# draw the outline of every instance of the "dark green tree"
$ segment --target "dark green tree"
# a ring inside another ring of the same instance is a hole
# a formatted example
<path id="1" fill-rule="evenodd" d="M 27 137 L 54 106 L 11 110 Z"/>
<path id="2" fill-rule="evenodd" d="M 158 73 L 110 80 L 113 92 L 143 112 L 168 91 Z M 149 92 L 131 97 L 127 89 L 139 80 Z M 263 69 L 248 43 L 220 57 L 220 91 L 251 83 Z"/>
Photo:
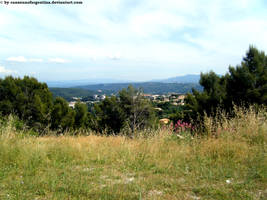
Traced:
<path id="1" fill-rule="evenodd" d="M 105 100 L 94 106 L 93 113 L 91 117 L 90 127 L 97 132 L 111 134 L 116 134 L 120 132 L 123 126 L 124 122 L 124 115 L 122 110 L 120 106 L 119 107 L 118 99 L 114 96 L 110 97 L 105 98 Z"/>
<path id="2" fill-rule="evenodd" d="M 201 73 L 200 83 L 203 88 L 203 92 L 199 92 L 199 91 L 193 89 L 193 90 L 192 94 L 188 94 L 186 101 L 186 105 L 190 111 L 191 110 L 192 110 L 191 115 L 191 117 L 195 118 L 197 117 L 197 113 L 203 116 L 204 112 L 209 115 L 215 114 L 217 109 L 219 106 L 223 108 L 226 97 L 226 80 L 224 76 L 221 77 L 217 75 L 213 72 L 212 71 L 210 72 L 205 74 Z"/>
<path id="3" fill-rule="evenodd" d="M 18 78 L 14 78 L 9 76 L 4 79 L 0 79 L 0 111 L 3 115 L 7 115 L 12 114 L 18 115 L 19 118 L 27 122 L 27 124 L 38 129 L 43 128 L 48 125 L 50 119 L 50 115 L 52 107 L 52 95 L 49 90 L 46 84 L 38 82 L 35 78 L 33 78 L 26 76 L 22 79 Z"/>
<path id="4" fill-rule="evenodd" d="M 80 103 L 82 102 L 77 102 L 75 105 L 74 112 L 75 110 L 75 121 L 74 125 L 75 129 L 84 129 L 86 127 L 87 115 L 88 110 L 86 104 Z"/>
<path id="5" fill-rule="evenodd" d="M 205 74 L 201 74 L 200 84 L 204 88 L 202 93 L 193 89 L 193 94 L 188 94 L 186 101 L 186 108 L 182 116 L 188 119 L 201 119 L 205 112 L 208 116 L 215 114 L 217 109 L 223 109 L 228 112 L 232 110 L 234 105 L 243 106 L 248 106 L 252 104 L 262 104 L 267 105 L 267 57 L 264 52 L 259 51 L 255 47 L 251 46 L 250 47 L 242 61 L 241 64 L 234 67 L 229 66 L 229 73 L 223 76 L 219 76 L 212 72 Z"/>
<path id="6" fill-rule="evenodd" d="M 15 82 L 15 80 L 13 77 L 9 76 L 4 79 L 0 79 L 0 110 L 3 115 L 8 115 L 12 113 L 16 112 L 15 104 L 16 100 L 16 95 L 20 92 L 18 87 Z"/>
<path id="7" fill-rule="evenodd" d="M 252 46 L 251 45 L 249 49 L 246 54 L 240 66 L 239 64 L 236 68 L 229 66 L 229 72 L 227 75 L 227 96 L 228 100 L 236 104 L 236 105 L 263 104 L 267 105 L 267 57 L 264 52 L 259 50 Z"/>
<path id="8" fill-rule="evenodd" d="M 150 102 L 144 98 L 142 89 L 136 89 L 134 88 L 130 85 L 127 89 L 123 89 L 123 90 L 119 92 L 119 103 L 124 115 L 125 121 L 125 125 L 126 125 L 130 128 L 132 136 L 133 135 L 135 134 L 137 130 L 143 129 L 146 127 L 150 127 L 154 125 L 155 119 L 155 111 Z"/>
<path id="9" fill-rule="evenodd" d="M 75 120 L 75 111 L 71 108 L 69 107 L 67 102 L 62 98 L 61 97 L 57 97 L 55 100 L 51 116 L 51 128 L 55 130 L 66 131 L 64 130 L 69 130 L 73 129 L 74 124 Z"/>
<path id="10" fill-rule="evenodd" d="M 150 102 L 144 99 L 142 91 L 134 89 L 131 85 L 126 89 L 120 90 L 118 97 L 112 96 L 113 97 L 108 97 L 103 101 L 95 105 L 93 109 L 92 114 L 89 118 L 90 124 L 89 126 L 94 130 L 101 133 L 116 134 L 120 132 L 123 128 L 130 127 L 130 134 L 134 135 L 138 129 L 139 130 L 152 126 L 155 119 L 155 113 L 153 108 Z"/>

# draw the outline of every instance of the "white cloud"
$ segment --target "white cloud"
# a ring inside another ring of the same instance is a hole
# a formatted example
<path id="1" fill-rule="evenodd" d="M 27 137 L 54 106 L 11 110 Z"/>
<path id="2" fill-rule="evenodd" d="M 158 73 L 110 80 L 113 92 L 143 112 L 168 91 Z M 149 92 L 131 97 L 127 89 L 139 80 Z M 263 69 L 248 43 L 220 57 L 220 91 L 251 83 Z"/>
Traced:
<path id="1" fill-rule="evenodd" d="M 49 59 L 49 62 L 57 63 L 64 64 L 62 63 L 67 63 L 68 61 L 64 59 L 60 58 L 53 58 Z"/>
<path id="2" fill-rule="evenodd" d="M 41 62 L 39 63 L 44 62 L 44 60 L 39 58 L 31 58 L 27 60 L 30 62 Z"/>
<path id="3" fill-rule="evenodd" d="M 6 59 L 7 61 L 16 62 L 44 62 L 44 60 L 39 58 L 28 58 L 30 59 L 23 57 L 25 56 L 19 56 L 15 57 L 10 57 Z"/>
<path id="4" fill-rule="evenodd" d="M 6 69 L 4 66 L 0 66 L 0 75 L 1 73 L 4 74 L 14 74 L 19 73 L 17 71 L 13 70 Z"/>
<path id="5" fill-rule="evenodd" d="M 23 56 L 20 56 L 16 57 L 11 57 L 7 58 L 7 61 L 20 62 L 27 62 L 27 59 Z"/>

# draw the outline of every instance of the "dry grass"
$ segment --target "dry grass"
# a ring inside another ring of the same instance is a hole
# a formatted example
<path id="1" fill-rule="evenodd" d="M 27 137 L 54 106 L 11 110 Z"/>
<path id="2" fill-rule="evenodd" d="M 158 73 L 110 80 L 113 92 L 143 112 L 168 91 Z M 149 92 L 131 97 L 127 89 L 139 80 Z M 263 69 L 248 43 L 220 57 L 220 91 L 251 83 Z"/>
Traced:
<path id="1" fill-rule="evenodd" d="M 132 139 L 121 136 L 98 136 L 94 135 L 73 137 L 69 136 L 55 136 L 39 137 L 25 136 L 17 131 L 10 125 L 1 129 L 0 154 L 0 199 L 193 199 L 266 199 L 267 191 L 266 179 L 267 175 L 266 150 L 267 132 L 266 113 L 263 109 L 256 115 L 253 109 L 245 110 L 236 109 L 237 117 L 231 120 L 221 117 L 221 121 L 208 118 L 207 128 L 211 131 L 208 137 L 193 137 L 189 136 L 182 139 L 165 130 L 159 130 L 152 137 L 139 137 Z"/>

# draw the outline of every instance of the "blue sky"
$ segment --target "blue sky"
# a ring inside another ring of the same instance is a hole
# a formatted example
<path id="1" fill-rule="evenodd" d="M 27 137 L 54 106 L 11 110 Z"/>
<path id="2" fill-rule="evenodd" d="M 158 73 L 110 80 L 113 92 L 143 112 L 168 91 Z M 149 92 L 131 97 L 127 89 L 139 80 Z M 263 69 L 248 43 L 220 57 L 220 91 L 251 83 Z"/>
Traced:
<path id="1" fill-rule="evenodd" d="M 83 0 L 83 5 L 8 5 L 0 4 L 0 78 L 10 74 L 17 76 L 30 75 L 44 81 L 91 79 L 103 79 L 108 78 L 139 81 L 166 78 L 186 74 L 195 74 L 211 70 L 221 74 L 225 73 L 229 66 L 239 64 L 250 44 L 254 45 L 267 53 L 267 0 L 235 0 L 231 1 L 219 0 L 89 0 Z"/>

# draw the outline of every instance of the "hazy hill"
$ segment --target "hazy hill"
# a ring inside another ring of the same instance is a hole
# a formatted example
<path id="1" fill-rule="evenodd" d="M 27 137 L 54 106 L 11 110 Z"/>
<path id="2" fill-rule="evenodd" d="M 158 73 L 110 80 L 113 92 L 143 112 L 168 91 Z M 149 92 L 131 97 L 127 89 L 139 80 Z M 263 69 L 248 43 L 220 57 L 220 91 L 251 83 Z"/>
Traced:
<path id="1" fill-rule="evenodd" d="M 115 94 L 119 92 L 118 91 L 128 87 L 129 83 L 118 83 L 114 84 L 100 84 L 90 85 L 78 86 L 74 88 L 69 88 L 51 87 L 49 88 L 52 93 L 54 97 L 62 97 L 68 101 L 71 101 L 73 96 L 74 97 L 81 97 L 81 98 L 93 96 L 95 94 L 105 94 L 109 95 L 113 93 Z M 195 83 L 168 83 L 150 82 L 147 82 L 143 83 L 130 83 L 132 85 L 136 88 L 143 88 L 143 89 L 145 93 L 156 94 L 165 94 L 174 92 L 175 93 L 184 93 L 191 92 L 191 89 L 194 88 L 198 90 L 202 90 L 201 86 L 199 84 Z"/>
<path id="2" fill-rule="evenodd" d="M 202 90 L 201 86 L 197 83 L 170 83 L 150 82 L 145 82 L 141 83 L 125 83 L 104 84 L 89 85 L 81 86 L 76 87 L 88 90 L 97 91 L 97 90 L 108 91 L 115 93 L 116 93 L 124 88 L 128 88 L 129 84 L 136 88 L 141 88 L 143 89 L 145 93 L 156 94 L 164 94 L 173 92 L 178 93 L 184 93 L 191 92 L 192 88 L 194 88 L 198 90 Z"/>
<path id="3" fill-rule="evenodd" d="M 198 83 L 201 75 L 190 75 L 173 77 L 168 79 L 156 80 L 149 82 L 131 82 L 123 81 L 112 79 L 103 79 L 81 80 L 67 81 L 47 82 L 48 86 L 49 86 L 51 91 L 55 97 L 60 96 L 70 101 L 72 97 L 86 97 L 91 96 L 94 94 L 106 94 L 110 95 L 112 93 L 116 93 L 124 88 L 127 88 L 130 84 L 137 88 L 142 88 L 145 93 L 156 94 L 165 94 L 174 92 L 175 93 L 186 93 L 191 92 L 192 88 L 194 88 L 198 90 L 202 90 L 202 87 Z"/>
<path id="4" fill-rule="evenodd" d="M 88 85 L 109 84 L 122 83 L 128 83 L 126 84 L 133 83 L 137 83 L 138 81 L 123 80 L 115 79 L 84 79 L 80 80 L 75 80 L 55 81 L 48 81 L 46 82 L 49 87 L 66 88 L 81 86 Z M 172 77 L 165 79 L 158 79 L 146 81 L 144 82 L 151 82 L 170 83 L 198 83 L 200 78 L 200 75 L 188 74 L 188 75 Z"/>
<path id="5" fill-rule="evenodd" d="M 180 76 L 172 77 L 167 79 L 157 80 L 152 81 L 154 82 L 170 83 L 198 83 L 200 79 L 200 75 L 199 74 L 195 75 L 197 74 L 187 74 L 189 75 Z"/>
<path id="6" fill-rule="evenodd" d="M 54 97 L 62 97 L 67 100 L 70 101 L 72 100 L 72 97 L 84 97 L 93 96 L 95 94 L 99 94 L 99 92 L 95 91 L 88 90 L 77 88 L 49 88 L 52 93 Z"/>

